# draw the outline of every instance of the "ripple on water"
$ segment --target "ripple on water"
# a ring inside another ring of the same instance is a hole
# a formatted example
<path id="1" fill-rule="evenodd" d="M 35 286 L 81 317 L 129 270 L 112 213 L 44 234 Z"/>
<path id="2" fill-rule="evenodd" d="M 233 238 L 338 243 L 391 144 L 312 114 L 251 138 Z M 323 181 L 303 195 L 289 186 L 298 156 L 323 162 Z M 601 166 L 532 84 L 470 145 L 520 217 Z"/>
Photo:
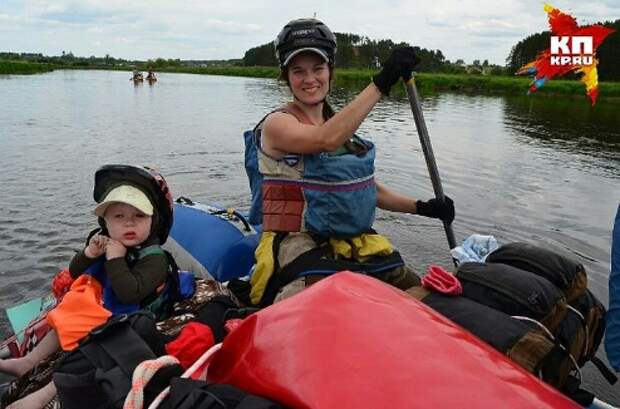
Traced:
<path id="1" fill-rule="evenodd" d="M 142 163 L 157 166 L 167 178 L 172 191 L 199 201 L 214 201 L 244 209 L 249 207 L 249 190 L 243 164 L 243 131 L 290 97 L 286 86 L 267 80 L 167 74 L 166 88 L 127 88 L 126 72 L 75 72 L 37 76 L 36 89 L 45 88 L 45 93 L 33 91 L 28 79 L 12 78 L 1 83 L 13 102 L 0 110 L 0 123 L 11 127 L 3 136 L 0 170 L 3 191 L 0 200 L 0 251 L 1 269 L 0 305 L 8 306 L 47 288 L 58 267 L 67 263 L 76 248 L 82 247 L 88 231 L 97 225 L 93 214 L 92 187 L 94 171 L 104 163 Z M 608 299 L 605 284 L 609 269 L 609 242 L 620 177 L 620 131 L 617 126 L 618 106 L 599 102 L 593 111 L 590 106 L 547 99 L 445 94 L 422 98 L 423 109 L 445 192 L 455 200 L 458 217 L 453 225 L 458 242 L 473 233 L 492 234 L 501 242 L 520 241 L 539 243 L 576 256 L 586 265 L 594 293 L 602 300 Z M 358 130 L 377 144 L 377 178 L 395 190 L 425 200 L 432 196 L 432 187 L 406 98 L 384 98 Z M 421 273 L 432 263 L 452 267 L 441 222 L 423 217 L 378 211 L 376 228 L 387 235 L 409 264 Z M 356 95 L 354 91 L 336 88 L 329 101 L 341 108 Z"/>
<path id="2" fill-rule="evenodd" d="M 51 249 L 47 249 L 49 250 L 49 254 L 41 257 L 38 260 L 40 265 L 41 264 L 46 264 L 54 266 L 58 266 L 58 262 L 59 263 L 65 262 L 66 264 L 67 258 L 63 251 L 63 253 L 59 253 L 55 250 Z"/>

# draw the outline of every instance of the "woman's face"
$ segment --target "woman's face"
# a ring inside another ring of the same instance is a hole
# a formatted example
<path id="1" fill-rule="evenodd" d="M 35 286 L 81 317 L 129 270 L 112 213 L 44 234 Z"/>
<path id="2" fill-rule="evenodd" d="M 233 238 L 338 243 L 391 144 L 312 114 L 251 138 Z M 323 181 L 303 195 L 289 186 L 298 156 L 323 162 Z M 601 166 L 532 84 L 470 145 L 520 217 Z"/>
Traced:
<path id="1" fill-rule="evenodd" d="M 298 54 L 288 65 L 288 79 L 289 85 L 293 94 L 300 102 L 310 105 L 314 105 L 323 102 L 329 91 L 330 70 L 327 63 L 318 54 L 311 52 Z"/>

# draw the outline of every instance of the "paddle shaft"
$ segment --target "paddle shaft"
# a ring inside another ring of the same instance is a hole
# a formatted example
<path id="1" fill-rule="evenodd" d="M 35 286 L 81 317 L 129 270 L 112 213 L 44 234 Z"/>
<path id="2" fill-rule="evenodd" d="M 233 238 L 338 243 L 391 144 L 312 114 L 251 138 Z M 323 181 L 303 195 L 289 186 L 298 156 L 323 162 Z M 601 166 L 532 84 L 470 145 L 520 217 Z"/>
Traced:
<path id="1" fill-rule="evenodd" d="M 437 166 L 433 152 L 428 132 L 423 115 L 421 106 L 419 101 L 419 97 L 413 77 L 405 83 L 410 104 L 422 148 L 436 198 L 442 201 L 444 200 L 444 194 Z M 444 221 L 443 224 L 450 249 L 456 247 L 456 241 L 451 224 Z"/>

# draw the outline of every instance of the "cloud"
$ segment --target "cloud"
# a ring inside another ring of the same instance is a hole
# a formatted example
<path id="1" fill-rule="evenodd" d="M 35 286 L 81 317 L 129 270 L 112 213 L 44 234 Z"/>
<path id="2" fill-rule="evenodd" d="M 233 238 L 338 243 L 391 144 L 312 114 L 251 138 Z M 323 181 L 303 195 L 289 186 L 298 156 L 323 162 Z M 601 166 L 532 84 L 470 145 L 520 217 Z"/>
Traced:
<path id="1" fill-rule="evenodd" d="M 228 34 L 250 34 L 258 32 L 263 28 L 260 25 L 251 23 L 244 24 L 233 21 L 225 21 L 213 19 L 210 19 L 206 21 L 205 27 L 208 29 L 212 29 L 218 32 Z"/>
<path id="2" fill-rule="evenodd" d="M 543 0 L 503 0 L 499 8 L 496 0 L 434 0 L 430 2 L 412 2 L 408 0 L 316 0 L 312 2 L 293 0 L 264 0 L 260 2 L 236 2 L 228 0 L 187 0 L 181 3 L 163 0 L 1 0 L 3 4 L 0 20 L 0 51 L 20 47 L 24 50 L 52 54 L 71 49 L 77 55 L 107 54 L 123 58 L 138 58 L 225 59 L 242 57 L 247 49 L 272 41 L 282 26 L 292 19 L 311 16 L 315 13 L 335 31 L 355 33 L 377 39 L 391 39 L 397 42 L 404 41 L 429 49 L 440 49 L 448 59 L 488 59 L 492 62 L 503 63 L 513 44 L 530 34 L 548 29 Z M 573 0 L 554 0 L 553 5 L 571 13 L 583 24 L 620 17 L 620 0 L 597 0 L 589 2 Z"/>
<path id="3" fill-rule="evenodd" d="M 614 20 L 620 17 L 620 1 L 607 1 L 609 2 L 601 1 L 593 3 L 584 2 L 584 4 L 577 4 L 571 8 L 566 10 L 559 7 L 562 11 L 567 12 L 577 19 L 578 24 L 583 25 L 587 25 L 610 20 Z"/>
<path id="4" fill-rule="evenodd" d="M 527 24 L 521 23 L 515 23 L 511 21 L 490 19 L 488 20 L 477 20 L 468 22 L 456 28 L 473 36 L 496 37 L 512 37 L 520 35 L 528 28 Z"/>

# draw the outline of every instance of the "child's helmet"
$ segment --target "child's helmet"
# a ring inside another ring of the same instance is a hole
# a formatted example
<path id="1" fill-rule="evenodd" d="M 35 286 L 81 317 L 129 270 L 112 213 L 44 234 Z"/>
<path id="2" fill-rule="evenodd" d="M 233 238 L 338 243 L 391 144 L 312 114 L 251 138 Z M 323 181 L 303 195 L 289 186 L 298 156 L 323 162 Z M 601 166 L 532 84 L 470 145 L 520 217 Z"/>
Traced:
<path id="1" fill-rule="evenodd" d="M 98 169 L 95 174 L 95 184 L 93 194 L 94 199 L 97 203 L 101 202 L 109 191 L 115 187 L 124 184 L 128 184 L 133 185 L 143 191 L 148 196 L 156 210 L 157 218 L 157 224 L 153 230 L 157 235 L 161 244 L 165 242 L 169 234 L 173 221 L 173 198 L 167 183 L 163 176 L 156 170 L 148 167 L 127 165 L 109 164 L 111 165 L 105 165 Z"/>
<path id="2" fill-rule="evenodd" d="M 336 38 L 332 31 L 322 22 L 313 18 L 291 20 L 280 32 L 274 42 L 275 53 L 281 68 L 285 67 L 294 55 L 306 50 L 316 52 L 323 56 L 331 67 L 335 64 L 336 42 Z"/>

